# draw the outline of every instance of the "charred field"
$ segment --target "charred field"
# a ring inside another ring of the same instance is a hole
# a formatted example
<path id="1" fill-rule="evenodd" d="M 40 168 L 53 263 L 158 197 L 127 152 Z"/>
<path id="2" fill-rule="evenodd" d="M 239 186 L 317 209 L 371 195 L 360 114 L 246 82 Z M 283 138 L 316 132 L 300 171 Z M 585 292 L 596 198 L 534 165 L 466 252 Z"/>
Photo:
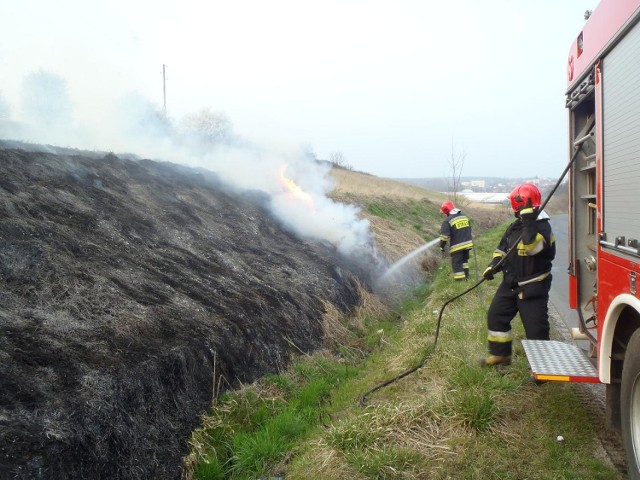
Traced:
<path id="1" fill-rule="evenodd" d="M 339 256 L 331 245 L 301 240 L 282 228 L 265 207 L 270 200 L 265 194 L 236 192 L 222 185 L 213 173 L 147 160 L 136 160 L 114 155 L 45 148 L 26 148 L 0 142 L 0 433 L 0 477 L 24 479 L 86 478 L 123 479 L 179 479 L 182 458 L 188 449 L 187 440 L 219 389 L 228 389 L 285 367 L 294 352 L 318 350 L 323 344 L 322 315 L 326 301 L 345 314 L 358 304 L 358 269 Z"/>

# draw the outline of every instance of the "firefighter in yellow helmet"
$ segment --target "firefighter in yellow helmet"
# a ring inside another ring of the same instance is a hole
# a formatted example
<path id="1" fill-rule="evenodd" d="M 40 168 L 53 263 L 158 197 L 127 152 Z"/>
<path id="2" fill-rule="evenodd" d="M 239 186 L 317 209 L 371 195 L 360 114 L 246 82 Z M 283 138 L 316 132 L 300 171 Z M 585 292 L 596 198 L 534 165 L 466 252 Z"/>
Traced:
<path id="1" fill-rule="evenodd" d="M 446 217 L 440 229 L 440 249 L 444 254 L 446 244 L 449 243 L 449 251 L 451 259 L 454 280 L 459 281 L 467 280 L 469 276 L 469 253 L 473 246 L 471 225 L 468 218 L 450 201 L 445 201 L 441 206 L 441 211 Z"/>
<path id="2" fill-rule="evenodd" d="M 515 188 L 509 196 L 516 219 L 507 229 L 493 255 L 493 259 L 484 272 L 483 277 L 487 280 L 493 280 L 495 272 L 502 271 L 503 279 L 494 296 L 487 315 L 489 356 L 480 360 L 482 366 L 510 365 L 512 350 L 512 341 L 511 320 L 519 313 L 528 339 L 549 340 L 548 300 L 552 277 L 551 269 L 556 250 L 555 241 L 547 214 L 540 210 L 541 194 L 536 185 L 525 183 Z M 506 256 L 501 266 L 496 265 Z M 508 252 L 513 249 L 517 250 L 508 256 Z"/>

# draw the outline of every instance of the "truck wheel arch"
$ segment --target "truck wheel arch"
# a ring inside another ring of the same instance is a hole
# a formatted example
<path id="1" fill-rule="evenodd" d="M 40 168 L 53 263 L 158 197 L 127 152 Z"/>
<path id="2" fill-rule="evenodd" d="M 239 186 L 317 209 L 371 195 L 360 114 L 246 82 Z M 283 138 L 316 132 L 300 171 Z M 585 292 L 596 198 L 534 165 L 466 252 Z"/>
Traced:
<path id="1" fill-rule="evenodd" d="M 598 367 L 599 377 L 601 382 L 607 384 L 611 383 L 612 379 L 612 358 L 614 354 L 614 342 L 622 342 L 625 346 L 636 329 L 640 327 L 640 300 L 634 296 L 629 294 L 621 294 L 614 298 L 609 307 L 606 315 L 600 341 L 600 351 L 598 357 Z"/>

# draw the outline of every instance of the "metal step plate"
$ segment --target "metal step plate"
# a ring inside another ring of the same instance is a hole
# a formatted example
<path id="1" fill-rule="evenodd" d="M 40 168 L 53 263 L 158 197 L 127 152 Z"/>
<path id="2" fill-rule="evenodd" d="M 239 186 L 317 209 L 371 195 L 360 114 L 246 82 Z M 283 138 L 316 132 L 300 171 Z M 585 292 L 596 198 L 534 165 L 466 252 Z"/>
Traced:
<path id="1" fill-rule="evenodd" d="M 559 341 L 551 340 L 546 341 L 540 340 L 521 340 L 522 344 L 530 364 L 534 378 L 538 380 L 587 383 L 600 383 L 597 371 L 581 350 L 577 346 Z"/>

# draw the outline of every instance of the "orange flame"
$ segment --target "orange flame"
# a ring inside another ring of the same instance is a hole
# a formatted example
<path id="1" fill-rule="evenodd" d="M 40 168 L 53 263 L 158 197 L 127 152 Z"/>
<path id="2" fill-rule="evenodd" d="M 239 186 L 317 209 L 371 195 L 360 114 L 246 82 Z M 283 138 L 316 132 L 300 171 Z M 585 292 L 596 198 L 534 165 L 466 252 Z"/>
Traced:
<path id="1" fill-rule="evenodd" d="M 314 209 L 314 202 L 312 196 L 306 192 L 298 185 L 292 180 L 285 176 L 285 172 L 287 168 L 287 164 L 283 164 L 279 169 L 279 174 L 280 180 L 287 191 L 294 197 L 302 201 L 312 209 Z"/>

